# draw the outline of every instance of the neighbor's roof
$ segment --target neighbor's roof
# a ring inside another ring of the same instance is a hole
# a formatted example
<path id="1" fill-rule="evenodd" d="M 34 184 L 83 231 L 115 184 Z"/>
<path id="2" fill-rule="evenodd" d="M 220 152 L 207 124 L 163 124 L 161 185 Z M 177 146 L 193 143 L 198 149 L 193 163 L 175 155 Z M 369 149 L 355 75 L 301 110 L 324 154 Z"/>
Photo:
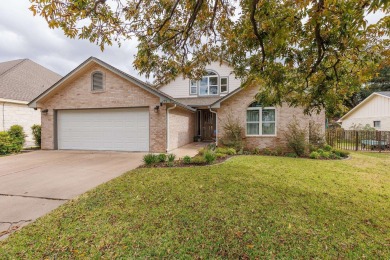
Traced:
<path id="1" fill-rule="evenodd" d="M 47 89 L 54 83 L 58 81 L 61 77 L 60 75 L 28 59 L 20 59 L 0 63 L 0 98 L 4 99 L 28 102 Z"/>
<path id="2" fill-rule="evenodd" d="M 349 116 L 362 106 L 373 98 L 373 97 L 378 96 L 378 95 L 386 98 L 390 98 L 390 91 L 384 91 L 382 92 L 375 92 L 373 93 L 361 102 L 342 117 L 338 120 L 338 122 L 342 122 L 342 120 L 343 120 Z"/>
<path id="3" fill-rule="evenodd" d="M 37 101 L 46 96 L 53 90 L 59 86 L 78 71 L 86 66 L 92 62 L 96 63 L 105 68 L 127 80 L 133 83 L 147 91 L 165 100 L 164 101 L 173 103 L 179 106 L 189 110 L 195 113 L 196 110 L 186 105 L 176 101 L 174 98 L 144 82 L 116 68 L 109 64 L 95 57 L 90 57 L 73 70 L 66 75 L 57 82 L 34 99 L 29 103 L 29 106 L 35 107 Z"/>

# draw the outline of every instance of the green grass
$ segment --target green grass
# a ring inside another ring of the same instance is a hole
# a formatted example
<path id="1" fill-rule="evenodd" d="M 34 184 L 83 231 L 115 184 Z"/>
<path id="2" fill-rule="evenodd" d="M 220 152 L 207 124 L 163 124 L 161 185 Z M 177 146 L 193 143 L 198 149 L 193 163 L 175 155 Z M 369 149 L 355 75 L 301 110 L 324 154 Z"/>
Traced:
<path id="1" fill-rule="evenodd" d="M 350 258 L 389 259 L 390 255 L 390 154 L 368 153 L 353 153 L 350 160 L 326 161 L 275 157 L 253 156 L 236 157 L 220 165 L 186 168 L 140 169 L 132 171 L 71 201 L 14 234 L 0 244 L 0 254 L 3 258 L 67 258 L 180 258 Z"/>

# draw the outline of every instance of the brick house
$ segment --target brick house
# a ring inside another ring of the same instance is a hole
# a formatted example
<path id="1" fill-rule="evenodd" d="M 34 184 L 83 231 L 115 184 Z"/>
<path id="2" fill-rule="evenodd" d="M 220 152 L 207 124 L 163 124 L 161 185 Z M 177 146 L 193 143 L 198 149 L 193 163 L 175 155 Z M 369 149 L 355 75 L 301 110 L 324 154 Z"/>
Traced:
<path id="1" fill-rule="evenodd" d="M 34 146 L 34 141 L 32 135 L 31 126 L 35 124 L 41 124 L 41 115 L 40 111 L 29 107 L 28 103 L 39 94 L 51 86 L 62 77 L 60 75 L 28 59 L 20 59 L 0 63 L 0 131 L 6 131 L 13 125 L 21 125 L 26 133 L 26 141 L 25 146 Z"/>
<path id="2" fill-rule="evenodd" d="M 303 114 L 303 109 L 285 106 L 264 108 L 253 101 L 257 88 L 247 89 L 240 88 L 240 81 L 235 78 L 230 67 L 225 63 L 211 63 L 206 74 L 200 81 L 179 78 L 164 86 L 156 88 L 133 77 L 92 56 L 55 84 L 32 101 L 29 106 L 42 109 L 42 149 L 116 150 L 121 151 L 138 151 L 165 152 L 192 142 L 196 136 L 205 141 L 219 141 L 223 134 L 223 125 L 229 115 L 234 115 L 245 130 L 245 140 L 248 147 L 270 148 L 285 144 L 283 132 L 294 116 L 304 125 L 308 125 L 311 119 L 325 126 L 325 113 L 309 116 Z"/>

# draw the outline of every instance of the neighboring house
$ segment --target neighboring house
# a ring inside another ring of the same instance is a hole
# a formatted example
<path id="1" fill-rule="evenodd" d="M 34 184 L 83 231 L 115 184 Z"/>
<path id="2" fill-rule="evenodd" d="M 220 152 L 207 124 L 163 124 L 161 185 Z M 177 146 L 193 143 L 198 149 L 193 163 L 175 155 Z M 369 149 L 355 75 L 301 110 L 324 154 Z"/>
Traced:
<path id="1" fill-rule="evenodd" d="M 311 119 L 325 126 L 325 113 L 311 116 L 304 115 L 302 108 L 292 108 L 287 106 L 263 108 L 253 101 L 258 88 L 239 88 L 241 82 L 233 76 L 232 71 L 227 64 L 212 63 L 207 75 L 199 81 L 178 78 L 174 81 L 158 89 L 131 76 L 92 56 L 31 102 L 29 106 L 42 109 L 42 149 L 116 150 L 121 151 L 140 151 L 163 152 L 177 148 L 193 141 L 194 136 L 200 135 L 202 140 L 209 141 L 214 140 L 218 142 L 223 135 L 223 126 L 230 114 L 236 118 L 245 130 L 245 141 L 249 147 L 270 148 L 285 144 L 284 132 L 295 115 L 303 127 L 307 127 Z"/>
<path id="2" fill-rule="evenodd" d="M 52 85 L 62 77 L 60 75 L 28 59 L 20 59 L 0 63 L 0 131 L 8 130 L 11 126 L 17 124 L 22 126 L 26 134 L 26 146 L 33 146 L 34 144 L 31 130 L 31 126 L 35 124 L 41 124 L 41 114 L 39 110 L 28 107 L 28 103 L 34 98 Z"/>
<path id="3" fill-rule="evenodd" d="M 377 130 L 386 131 L 390 131 L 390 91 L 383 92 L 374 92 L 368 97 L 352 109 L 346 114 L 337 121 L 342 123 L 342 128 L 347 130 L 361 126 L 362 127 L 369 125 Z"/>

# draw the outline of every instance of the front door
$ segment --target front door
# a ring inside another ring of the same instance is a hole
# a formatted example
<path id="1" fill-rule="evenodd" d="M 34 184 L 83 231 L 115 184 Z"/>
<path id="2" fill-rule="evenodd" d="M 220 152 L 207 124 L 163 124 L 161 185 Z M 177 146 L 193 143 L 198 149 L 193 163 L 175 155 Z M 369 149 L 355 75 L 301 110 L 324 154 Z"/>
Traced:
<path id="1" fill-rule="evenodd" d="M 205 141 L 213 141 L 215 138 L 215 133 L 216 119 L 215 114 L 207 110 L 202 110 L 202 114 L 201 112 L 202 118 L 201 122 L 202 128 L 202 139 Z"/>

